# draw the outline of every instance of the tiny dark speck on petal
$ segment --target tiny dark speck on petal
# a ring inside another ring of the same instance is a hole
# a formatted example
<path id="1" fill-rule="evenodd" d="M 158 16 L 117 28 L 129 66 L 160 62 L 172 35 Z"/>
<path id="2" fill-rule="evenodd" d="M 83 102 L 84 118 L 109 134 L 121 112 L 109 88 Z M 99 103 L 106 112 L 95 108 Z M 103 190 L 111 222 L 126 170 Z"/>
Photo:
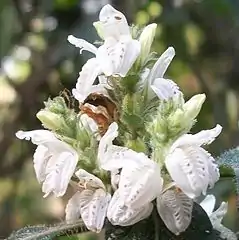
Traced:
<path id="1" fill-rule="evenodd" d="M 118 16 L 115 16 L 116 21 L 117 20 L 121 20 L 122 18 Z"/>

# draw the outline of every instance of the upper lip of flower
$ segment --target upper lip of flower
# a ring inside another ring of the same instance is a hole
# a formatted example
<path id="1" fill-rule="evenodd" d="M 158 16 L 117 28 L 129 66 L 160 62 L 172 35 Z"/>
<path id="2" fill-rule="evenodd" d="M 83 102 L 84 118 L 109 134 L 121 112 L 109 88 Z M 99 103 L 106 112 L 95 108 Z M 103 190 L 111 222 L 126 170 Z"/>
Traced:
<path id="1" fill-rule="evenodd" d="M 68 144 L 57 139 L 54 134 L 49 131 L 45 130 L 37 130 L 28 132 L 18 131 L 15 135 L 20 139 L 24 139 L 28 140 L 32 139 L 32 142 L 38 146 L 34 155 L 34 166 L 37 178 L 41 184 L 43 181 L 42 190 L 45 194 L 44 197 L 48 196 L 52 192 L 58 197 L 64 195 L 68 186 L 68 184 L 74 172 L 76 165 L 78 161 L 78 155 L 76 151 Z M 63 169 L 65 171 L 59 171 L 59 168 Z"/>

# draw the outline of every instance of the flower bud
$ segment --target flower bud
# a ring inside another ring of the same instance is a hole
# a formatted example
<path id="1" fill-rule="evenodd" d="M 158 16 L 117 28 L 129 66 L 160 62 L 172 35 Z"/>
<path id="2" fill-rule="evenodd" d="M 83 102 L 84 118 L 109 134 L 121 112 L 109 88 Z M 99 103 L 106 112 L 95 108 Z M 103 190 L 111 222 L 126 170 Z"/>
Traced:
<path id="1" fill-rule="evenodd" d="M 101 21 L 96 21 L 98 22 L 94 22 L 93 25 L 95 28 L 99 37 L 104 40 L 104 38 L 103 25 Z"/>
<path id="2" fill-rule="evenodd" d="M 139 38 L 139 39 L 141 46 L 141 51 L 138 62 L 139 61 L 142 66 L 149 55 L 152 43 L 155 36 L 157 25 L 158 24 L 153 23 L 148 25 L 147 25 L 142 32 Z"/>
<path id="3" fill-rule="evenodd" d="M 53 99 L 49 99 L 45 102 L 44 103 L 47 110 L 54 113 L 59 114 L 64 114 L 67 110 L 68 109 L 66 105 L 65 101 L 63 97 L 58 96 Z"/>
<path id="4" fill-rule="evenodd" d="M 64 119 L 59 115 L 55 113 L 53 113 L 47 110 L 41 110 L 36 114 L 37 118 L 41 121 L 44 127 L 50 130 L 54 130 L 53 131 L 60 129 L 63 125 L 64 123 Z"/>
<path id="5" fill-rule="evenodd" d="M 194 96 L 183 105 L 183 107 L 185 115 L 185 119 L 188 120 L 194 120 L 197 116 L 199 113 L 201 109 L 202 105 L 204 102 L 206 98 L 206 95 L 204 94 L 198 94 Z"/>

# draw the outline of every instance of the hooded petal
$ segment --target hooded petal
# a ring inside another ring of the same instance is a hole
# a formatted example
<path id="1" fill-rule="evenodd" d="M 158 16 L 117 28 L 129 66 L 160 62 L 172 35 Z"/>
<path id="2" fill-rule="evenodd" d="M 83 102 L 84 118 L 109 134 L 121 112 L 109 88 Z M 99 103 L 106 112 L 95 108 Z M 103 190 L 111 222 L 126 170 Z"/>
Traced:
<path id="1" fill-rule="evenodd" d="M 21 139 L 31 140 L 34 144 L 38 145 L 38 146 L 34 155 L 34 167 L 38 181 L 43 183 L 42 187 L 42 191 L 45 193 L 44 197 L 48 196 L 52 191 L 57 197 L 64 195 L 67 188 L 69 182 L 75 170 L 76 165 L 78 161 L 78 155 L 76 151 L 69 145 L 57 139 L 53 133 L 49 131 L 45 130 L 36 130 L 32 131 L 24 132 L 19 130 L 16 134 L 17 137 Z"/>
<path id="2" fill-rule="evenodd" d="M 88 51 L 96 55 L 97 49 L 94 45 L 82 39 L 77 38 L 72 35 L 69 35 L 67 39 L 70 43 L 76 47 L 82 49 L 80 50 L 80 54 L 81 54 L 83 50 Z"/>
<path id="3" fill-rule="evenodd" d="M 99 19 L 102 23 L 102 34 L 104 38 L 105 39 L 109 37 L 112 37 L 118 40 L 121 35 L 130 35 L 130 32 L 128 24 L 126 19 L 124 15 L 120 12 L 113 8 L 111 5 L 107 4 L 101 10 L 99 15 Z"/>
<path id="4" fill-rule="evenodd" d="M 169 47 L 160 57 L 154 65 L 153 68 L 152 68 L 148 79 L 149 85 L 153 85 L 154 84 L 154 80 L 158 78 L 162 78 L 164 75 L 168 67 L 172 60 L 175 55 L 175 51 L 173 47 Z"/>
<path id="5" fill-rule="evenodd" d="M 157 199 L 157 209 L 160 216 L 169 230 L 175 234 L 178 235 L 182 232 L 186 230 L 191 222 L 193 204 L 193 200 L 188 198 L 185 194 L 181 192 L 177 192 L 173 190 L 168 190 L 159 197 Z"/>
<path id="6" fill-rule="evenodd" d="M 214 195 L 207 195 L 204 200 L 200 203 L 201 207 L 204 209 L 208 216 L 211 216 L 212 212 L 213 212 L 216 201 L 216 199 Z"/>
<path id="7" fill-rule="evenodd" d="M 209 178 L 210 180 L 208 169 L 208 163 L 210 160 L 206 151 L 200 147 L 196 146 L 188 146 L 184 148 L 177 148 L 166 157 L 165 165 L 171 177 L 175 182 L 178 187 L 187 195 L 191 198 L 194 198 L 200 195 L 201 193 L 206 194 L 206 191 L 209 184 Z"/>
<path id="8" fill-rule="evenodd" d="M 82 103 L 90 93 L 91 91 L 92 86 L 94 82 L 97 77 L 101 72 L 99 65 L 96 59 L 97 58 L 90 58 L 83 67 L 81 73 L 80 71 L 79 77 L 77 81 L 76 88 L 72 90 L 72 92 L 74 96 L 78 101 Z"/>
<path id="9" fill-rule="evenodd" d="M 116 191 L 113 196 L 108 207 L 107 216 L 110 222 L 114 225 L 127 226 L 132 225 L 150 216 L 151 213 L 153 208 L 153 204 L 152 203 L 148 203 L 139 208 L 136 208 L 130 207 L 124 204 L 124 203 L 120 197 L 121 197 L 119 190 L 116 190 Z"/>
<path id="10" fill-rule="evenodd" d="M 158 97 L 159 98 L 163 100 L 167 100 L 170 98 L 177 97 L 181 92 L 177 84 L 171 80 L 162 78 L 158 78 L 154 80 L 154 82 L 151 86 L 151 87 L 154 92 Z"/>
<path id="11" fill-rule="evenodd" d="M 120 195 L 126 205 L 131 206 L 135 208 L 139 208 L 155 199 L 162 191 L 163 180 L 161 176 L 160 168 L 158 164 L 148 158 L 145 154 L 141 153 L 133 152 L 131 159 L 129 157 L 129 161 L 125 161 L 125 165 L 122 170 L 120 176 L 119 189 Z"/>
<path id="12" fill-rule="evenodd" d="M 81 193 L 80 198 L 81 212 L 81 216 L 88 229 L 95 232 L 100 232 L 104 224 L 104 222 L 106 215 L 108 206 L 111 196 L 102 189 L 98 189 L 94 191 L 92 190 L 85 190 Z"/>

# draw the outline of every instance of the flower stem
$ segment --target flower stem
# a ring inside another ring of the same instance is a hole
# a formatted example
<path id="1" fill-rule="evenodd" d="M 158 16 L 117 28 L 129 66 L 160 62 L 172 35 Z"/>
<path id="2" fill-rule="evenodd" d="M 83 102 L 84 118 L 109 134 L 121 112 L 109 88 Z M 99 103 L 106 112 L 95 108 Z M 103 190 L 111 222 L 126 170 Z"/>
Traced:
<path id="1" fill-rule="evenodd" d="M 160 239 L 159 236 L 159 228 L 158 230 L 159 225 L 158 216 L 156 208 L 154 208 L 152 213 L 153 215 L 154 226 L 155 232 L 155 240 L 159 240 Z"/>

